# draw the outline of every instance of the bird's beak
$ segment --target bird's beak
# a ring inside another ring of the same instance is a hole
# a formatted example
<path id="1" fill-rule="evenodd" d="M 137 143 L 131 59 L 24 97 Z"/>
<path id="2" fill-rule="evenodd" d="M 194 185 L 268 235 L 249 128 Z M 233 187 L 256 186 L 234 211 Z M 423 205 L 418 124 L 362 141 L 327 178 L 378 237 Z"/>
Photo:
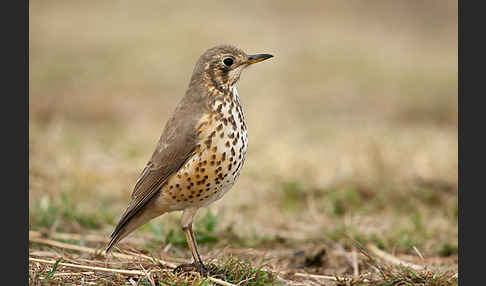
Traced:
<path id="1" fill-rule="evenodd" d="M 248 64 L 252 64 L 257 63 L 262 61 L 273 57 L 273 55 L 269 54 L 257 54 L 255 55 L 249 55 L 248 58 L 247 62 Z"/>

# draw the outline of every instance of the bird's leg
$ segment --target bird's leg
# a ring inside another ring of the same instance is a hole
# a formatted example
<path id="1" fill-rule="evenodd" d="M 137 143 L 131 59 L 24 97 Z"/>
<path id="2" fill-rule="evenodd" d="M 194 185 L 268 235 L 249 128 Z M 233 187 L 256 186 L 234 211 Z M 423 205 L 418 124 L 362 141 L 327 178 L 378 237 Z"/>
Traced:
<path id="1" fill-rule="evenodd" d="M 202 274 L 204 276 L 206 276 L 207 270 L 203 263 L 198 251 L 198 249 L 196 241 L 194 234 L 192 230 L 192 224 L 187 227 L 184 230 L 186 236 L 186 240 L 188 244 L 192 254 L 194 262 L 193 262 L 196 267 L 198 272 Z"/>
<path id="2" fill-rule="evenodd" d="M 197 209 L 186 209 L 183 214 L 181 219 L 182 225 L 182 230 L 184 231 L 188 245 L 191 251 L 193 258 L 193 264 L 184 264 L 180 265 L 174 269 L 174 272 L 178 272 L 180 271 L 185 272 L 195 268 L 202 276 L 207 276 L 207 269 L 204 265 L 198 251 L 196 240 L 194 234 L 192 230 L 192 222 Z"/>

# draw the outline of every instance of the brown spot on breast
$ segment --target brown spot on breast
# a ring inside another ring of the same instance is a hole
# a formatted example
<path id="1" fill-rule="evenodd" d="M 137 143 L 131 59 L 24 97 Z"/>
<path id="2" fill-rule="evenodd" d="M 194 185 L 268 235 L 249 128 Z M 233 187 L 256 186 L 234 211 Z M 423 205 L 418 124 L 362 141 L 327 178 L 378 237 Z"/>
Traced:
<path id="1" fill-rule="evenodd" d="M 217 146 L 214 146 L 212 149 L 213 152 L 216 152 L 217 150 Z"/>
<path id="2" fill-rule="evenodd" d="M 225 144 L 226 147 L 230 147 L 231 145 L 229 141 L 228 140 Z"/>
<path id="3" fill-rule="evenodd" d="M 208 147 L 206 148 L 210 148 L 212 143 L 212 141 L 210 137 L 209 140 L 208 138 L 205 142 L 204 140 L 204 144 Z"/>
<path id="4" fill-rule="evenodd" d="M 231 153 L 234 157 L 236 153 L 233 146 L 231 149 Z"/>
<path id="5" fill-rule="evenodd" d="M 223 152 L 222 156 L 221 161 L 225 161 L 226 157 L 226 152 Z"/>
<path id="6" fill-rule="evenodd" d="M 200 125 L 196 128 L 199 129 L 200 129 L 204 126 L 208 124 L 208 122 L 206 121 L 201 122 Z"/>
<path id="7" fill-rule="evenodd" d="M 223 124 L 219 124 L 216 129 L 217 131 L 221 131 L 223 127 Z"/>

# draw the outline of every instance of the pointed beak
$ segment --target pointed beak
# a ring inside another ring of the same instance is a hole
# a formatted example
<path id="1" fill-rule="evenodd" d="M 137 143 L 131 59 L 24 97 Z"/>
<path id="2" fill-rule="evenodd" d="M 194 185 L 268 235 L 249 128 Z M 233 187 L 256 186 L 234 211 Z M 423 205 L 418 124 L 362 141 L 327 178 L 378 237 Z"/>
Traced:
<path id="1" fill-rule="evenodd" d="M 247 63 L 249 64 L 252 64 L 260 62 L 273 57 L 273 55 L 269 54 L 257 54 L 255 55 L 250 55 L 249 54 L 248 59 Z"/>

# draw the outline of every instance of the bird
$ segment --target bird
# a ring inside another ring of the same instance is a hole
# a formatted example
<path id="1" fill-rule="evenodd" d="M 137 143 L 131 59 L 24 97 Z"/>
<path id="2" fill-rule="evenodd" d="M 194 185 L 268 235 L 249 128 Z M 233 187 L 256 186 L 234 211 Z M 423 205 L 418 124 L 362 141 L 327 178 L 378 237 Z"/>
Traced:
<path id="1" fill-rule="evenodd" d="M 145 223 L 166 213 L 177 211 L 182 211 L 180 223 L 193 258 L 192 263 L 179 265 L 173 272 L 194 270 L 207 277 L 208 269 L 201 259 L 192 227 L 193 220 L 198 210 L 209 205 L 219 199 L 230 190 L 238 178 L 246 156 L 248 145 L 248 134 L 243 111 L 236 85 L 239 80 L 243 70 L 253 64 L 272 58 L 272 54 L 258 54 L 248 55 L 241 49 L 233 45 L 219 45 L 206 50 L 197 60 L 185 94 L 179 102 L 170 118 L 166 123 L 152 156 L 143 169 L 133 188 L 129 204 L 121 216 L 105 248 L 106 254 L 121 240 Z"/>

